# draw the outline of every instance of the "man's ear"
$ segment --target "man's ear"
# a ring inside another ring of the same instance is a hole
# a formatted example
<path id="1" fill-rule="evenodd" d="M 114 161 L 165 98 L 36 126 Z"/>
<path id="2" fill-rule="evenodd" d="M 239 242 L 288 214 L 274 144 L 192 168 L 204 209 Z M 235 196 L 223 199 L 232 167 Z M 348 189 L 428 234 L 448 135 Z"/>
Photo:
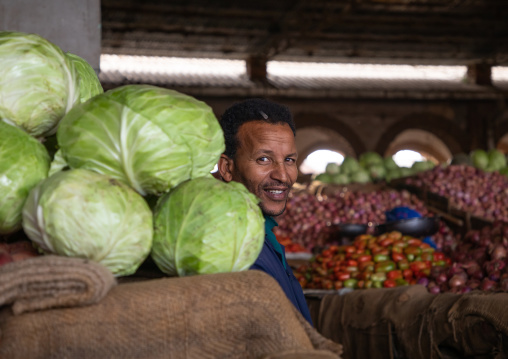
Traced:
<path id="1" fill-rule="evenodd" d="M 229 182 L 231 181 L 233 177 L 232 173 L 234 164 L 233 160 L 224 154 L 222 154 L 219 160 L 218 165 L 218 170 L 222 178 L 225 182 Z"/>

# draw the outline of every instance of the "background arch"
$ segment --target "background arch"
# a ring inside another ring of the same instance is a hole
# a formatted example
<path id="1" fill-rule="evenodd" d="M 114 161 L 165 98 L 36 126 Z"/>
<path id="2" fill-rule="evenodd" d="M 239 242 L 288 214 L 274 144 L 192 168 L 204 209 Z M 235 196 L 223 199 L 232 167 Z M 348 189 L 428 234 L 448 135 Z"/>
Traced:
<path id="1" fill-rule="evenodd" d="M 446 118 L 432 114 L 421 113 L 419 114 L 412 114 L 404 117 L 388 128 L 382 135 L 376 147 L 376 153 L 385 154 L 397 136 L 407 130 L 423 130 L 435 136 L 444 143 L 452 155 L 463 152 L 468 152 L 470 140 L 468 135 L 456 124 Z"/>

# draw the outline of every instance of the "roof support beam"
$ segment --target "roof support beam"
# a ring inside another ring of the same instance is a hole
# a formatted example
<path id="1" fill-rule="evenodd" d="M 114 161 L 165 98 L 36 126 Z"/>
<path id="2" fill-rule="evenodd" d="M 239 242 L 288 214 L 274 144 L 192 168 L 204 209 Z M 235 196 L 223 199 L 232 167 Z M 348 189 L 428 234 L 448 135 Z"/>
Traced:
<path id="1" fill-rule="evenodd" d="M 488 86 L 492 85 L 491 69 L 491 65 L 483 63 L 476 63 L 471 65 L 468 65 L 467 70 L 467 82 L 478 85 L 483 85 Z"/>

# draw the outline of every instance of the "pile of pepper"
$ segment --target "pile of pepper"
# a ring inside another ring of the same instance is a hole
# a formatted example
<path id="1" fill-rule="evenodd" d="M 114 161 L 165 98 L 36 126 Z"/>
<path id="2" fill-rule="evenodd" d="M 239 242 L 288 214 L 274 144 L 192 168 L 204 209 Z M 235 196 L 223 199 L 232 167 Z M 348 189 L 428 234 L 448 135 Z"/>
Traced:
<path id="1" fill-rule="evenodd" d="M 388 288 L 405 285 L 417 284 L 430 276 L 432 267 L 445 267 L 451 265 L 451 260 L 442 253 L 434 250 L 431 246 L 417 238 L 406 236 L 394 231 L 376 236 L 368 234 L 360 235 L 349 245 L 331 245 L 313 258 L 308 264 L 302 265 L 293 272 L 304 289 L 379 288 Z"/>

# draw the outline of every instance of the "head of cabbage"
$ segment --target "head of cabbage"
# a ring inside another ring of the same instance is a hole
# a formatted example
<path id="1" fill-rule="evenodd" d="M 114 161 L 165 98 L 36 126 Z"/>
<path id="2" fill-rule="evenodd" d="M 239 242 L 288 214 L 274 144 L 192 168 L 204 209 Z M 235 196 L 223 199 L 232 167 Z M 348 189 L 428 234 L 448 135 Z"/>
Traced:
<path id="1" fill-rule="evenodd" d="M 66 54 L 56 45 L 39 35 L 20 32 L 0 31 L 0 120 L 14 125 L 21 128 L 34 137 L 46 137 L 54 134 L 61 118 L 76 104 L 87 99 L 96 92 L 101 90 L 97 76 L 93 76 L 88 72 L 75 68 L 83 65 L 76 65 L 80 60 L 76 59 L 70 54 Z"/>
<path id="2" fill-rule="evenodd" d="M 244 185 L 238 182 L 225 183 L 209 176 L 186 181 L 169 193 L 162 196 L 154 209 L 154 238 L 151 256 L 158 267 L 166 274 L 183 276 L 247 270 L 256 260 L 262 248 L 264 240 L 264 218 L 258 204 L 258 199 L 246 189 Z"/>
<path id="3" fill-rule="evenodd" d="M 222 130 L 211 108 L 203 102 L 176 91 L 149 85 L 128 85 L 104 92 L 73 108 L 61 121 L 57 133 L 57 137 L 62 157 L 70 168 L 84 168 L 108 175 L 128 184 L 141 194 L 161 194 L 167 192 L 180 183 L 186 180 L 206 175 L 213 169 L 225 147 Z"/>
<path id="4" fill-rule="evenodd" d="M 28 237 L 45 253 L 88 259 L 102 264 L 118 276 L 133 274 L 149 254 L 152 243 L 153 231 L 153 222 L 152 213 L 144 199 L 130 187 L 107 176 L 83 169 L 76 169 L 58 172 L 39 183 L 30 193 L 23 208 L 23 228 Z"/>
<path id="5" fill-rule="evenodd" d="M 93 67 L 85 60 L 79 56 L 73 53 L 67 52 L 66 56 L 70 58 L 73 64 L 78 75 L 79 95 L 80 103 L 85 102 L 89 99 L 99 94 L 104 92 L 101 84 Z"/>
<path id="6" fill-rule="evenodd" d="M 40 181 L 47 177 L 50 164 L 50 157 L 45 147 L 37 140 L 22 130 L 16 127 L 0 121 L 0 234 L 9 234 L 21 229 L 22 214 L 22 209 L 26 199 L 31 189 L 37 185 Z"/>

